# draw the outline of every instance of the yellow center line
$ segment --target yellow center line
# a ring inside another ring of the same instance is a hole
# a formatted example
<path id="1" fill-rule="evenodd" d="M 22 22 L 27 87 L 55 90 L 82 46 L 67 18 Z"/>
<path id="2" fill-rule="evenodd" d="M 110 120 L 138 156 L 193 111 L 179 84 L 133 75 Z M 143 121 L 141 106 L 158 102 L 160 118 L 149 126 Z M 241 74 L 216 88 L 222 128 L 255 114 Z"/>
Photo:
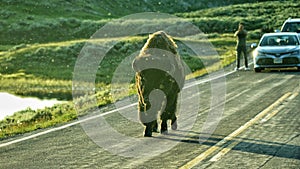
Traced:
<path id="1" fill-rule="evenodd" d="M 181 167 L 179 168 L 182 169 L 187 169 L 191 168 L 195 166 L 205 159 L 210 155 L 221 147 L 226 143 L 232 140 L 237 136 L 255 123 L 260 119 L 263 117 L 275 107 L 279 105 L 293 93 L 289 92 L 285 94 L 272 104 L 268 107 L 258 114 L 253 118 L 242 126 L 226 137 L 215 145 L 209 148 L 209 149 L 202 153 L 198 156 Z M 233 142 L 231 146 L 223 151 L 224 154 L 224 152 L 226 153 L 230 151 L 231 149 L 232 148 L 240 142 Z"/>
<path id="2" fill-rule="evenodd" d="M 275 110 L 271 113 L 266 116 L 266 117 L 261 120 L 262 124 L 263 123 L 267 121 L 277 114 L 279 111 L 283 109 L 283 106 L 280 106 L 279 108 Z M 297 92 L 293 94 L 288 98 L 288 100 L 292 100 L 293 99 L 297 96 L 298 96 L 299 93 Z"/>
<path id="3" fill-rule="evenodd" d="M 218 161 L 220 159 L 226 154 L 230 151 L 238 144 L 242 141 L 235 141 L 233 142 L 229 145 L 221 150 L 219 153 L 209 160 L 210 161 L 215 162 L 213 161 Z"/>
<path id="4" fill-rule="evenodd" d="M 281 107 L 275 110 L 271 113 L 264 117 L 264 118 L 259 122 L 264 123 L 270 119 L 274 116 L 281 110 L 282 110 L 283 107 Z"/>
<path id="5" fill-rule="evenodd" d="M 210 161 L 212 162 L 217 161 L 220 159 L 226 154 L 234 148 L 235 146 L 241 142 L 242 141 L 235 141 L 231 143 L 229 143 L 231 144 L 221 150 L 220 152 L 209 160 Z M 282 110 L 284 106 L 282 105 L 281 104 L 278 108 L 265 116 L 260 122 L 263 123 L 269 120 L 270 119 Z M 287 98 L 287 100 L 291 100 L 295 98 L 299 93 L 297 92 L 291 95 L 291 96 Z"/>

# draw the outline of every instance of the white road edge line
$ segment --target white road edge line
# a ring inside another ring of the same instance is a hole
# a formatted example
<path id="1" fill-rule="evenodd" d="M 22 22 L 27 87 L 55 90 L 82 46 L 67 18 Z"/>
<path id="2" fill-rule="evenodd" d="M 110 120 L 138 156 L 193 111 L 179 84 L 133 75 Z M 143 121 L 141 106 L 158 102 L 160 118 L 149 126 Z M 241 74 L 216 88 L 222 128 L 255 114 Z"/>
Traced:
<path id="1" fill-rule="evenodd" d="M 17 143 L 31 139 L 43 135 L 53 132 L 61 130 L 78 124 L 84 122 L 97 118 L 110 114 L 111 114 L 120 110 L 122 110 L 137 105 L 137 103 L 135 103 L 113 110 L 97 115 L 93 116 L 77 121 L 71 123 L 58 127 L 54 128 L 38 133 L 25 137 L 11 141 L 4 143 L 0 144 L 0 148 L 3 147 Z M 199 80 L 199 82 L 195 81 L 198 83 L 193 83 L 190 85 L 185 86 L 184 89 L 192 87 L 198 85 L 224 77 L 225 77 L 237 71 L 235 70 L 224 74 L 224 75 L 217 76 L 212 78 L 210 78 L 203 80 Z M 249 66 L 251 64 L 250 62 Z"/>

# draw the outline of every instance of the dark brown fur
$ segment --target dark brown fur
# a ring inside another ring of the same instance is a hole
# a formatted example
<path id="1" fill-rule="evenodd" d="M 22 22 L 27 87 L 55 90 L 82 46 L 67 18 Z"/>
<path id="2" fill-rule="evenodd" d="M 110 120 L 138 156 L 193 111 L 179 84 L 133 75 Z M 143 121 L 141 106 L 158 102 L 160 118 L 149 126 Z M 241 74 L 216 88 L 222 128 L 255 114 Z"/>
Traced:
<path id="1" fill-rule="evenodd" d="M 177 52 L 177 46 L 171 37 L 161 30 L 149 36 L 149 38 L 142 49 L 140 53 L 133 62 L 133 68 L 136 72 L 136 83 L 139 99 L 139 117 L 141 122 L 146 126 L 144 136 L 152 136 L 152 131 L 157 131 L 158 127 L 157 121 L 158 115 L 160 115 L 161 125 L 161 133 L 167 133 L 167 120 L 171 120 L 172 129 L 177 129 L 177 122 L 176 111 L 178 94 L 184 85 L 184 77 L 185 79 L 182 63 Z"/>

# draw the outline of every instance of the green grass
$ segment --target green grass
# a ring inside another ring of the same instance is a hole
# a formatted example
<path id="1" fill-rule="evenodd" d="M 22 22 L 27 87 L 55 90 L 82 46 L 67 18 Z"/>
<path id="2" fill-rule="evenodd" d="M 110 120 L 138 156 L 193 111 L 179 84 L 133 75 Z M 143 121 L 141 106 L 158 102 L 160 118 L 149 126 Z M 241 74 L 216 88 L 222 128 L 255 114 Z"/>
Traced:
<path id="1" fill-rule="evenodd" d="M 88 96 L 83 96 L 74 101 L 82 114 L 77 114 L 72 101 L 72 88 L 74 68 L 78 55 L 87 40 L 98 29 L 112 19 L 139 12 L 152 11 L 158 11 L 173 14 L 199 27 L 207 36 L 209 40 L 214 46 L 220 56 L 211 56 L 200 59 L 182 42 L 187 39 L 174 38 L 179 47 L 179 52 L 185 62 L 193 72 L 186 78 L 192 78 L 206 74 L 233 63 L 235 59 L 235 39 L 232 35 L 240 21 L 245 22 L 246 28 L 249 32 L 248 42 L 257 42 L 263 33 L 272 31 L 279 28 L 287 17 L 295 17 L 300 15 L 299 10 L 300 2 L 291 0 L 254 3 L 246 3 L 252 1 L 239 1 L 233 0 L 224 2 L 204 0 L 195 4 L 193 0 L 179 1 L 175 4 L 170 0 L 164 1 L 154 0 L 147 4 L 144 0 L 132 1 L 112 1 L 108 0 L 98 1 L 66 1 L 54 0 L 50 2 L 46 1 L 20 1 L 2 0 L 0 4 L 0 91 L 25 96 L 32 96 L 42 98 L 54 98 L 68 102 L 39 110 L 33 110 L 29 109 L 18 112 L 0 122 L 0 139 L 38 129 L 60 124 L 70 121 L 94 109 L 114 102 L 119 99 L 135 93 L 134 80 L 132 80 L 129 93 L 119 92 L 117 100 L 111 97 L 111 81 L 115 70 L 125 57 L 141 49 L 148 36 L 125 37 L 118 39 L 118 43 L 113 46 L 102 61 L 99 69 L 96 74 L 95 85 L 95 93 Z M 176 21 L 158 21 L 154 24 L 141 20 L 135 23 L 131 21 L 123 21 L 121 26 L 130 27 L 133 23 L 142 28 L 160 26 L 167 23 L 176 25 Z M 107 39 L 101 43 L 108 45 L 116 39 Z M 195 37 L 186 40 L 193 41 L 198 41 L 202 39 Z M 98 100 L 96 105 L 89 103 L 94 99 Z M 220 62 L 213 61 L 220 58 Z M 174 30 L 176 27 L 168 28 Z"/>
<path id="2" fill-rule="evenodd" d="M 56 105 L 52 107 L 47 108 L 38 110 L 32 110 L 28 108 L 28 109 L 21 111 L 9 117 L 6 117 L 4 121 L 0 121 L 0 139 L 4 138 L 18 134 L 20 134 L 38 129 L 44 128 L 67 122 L 73 120 L 78 117 L 74 107 L 71 103 L 64 103 L 66 104 L 62 104 Z"/>
<path id="3" fill-rule="evenodd" d="M 210 8 L 202 10 L 191 12 L 181 13 L 175 14 L 180 17 L 188 18 L 204 32 L 207 33 L 211 32 L 226 33 L 234 32 L 237 28 L 238 22 L 243 22 L 246 29 L 251 31 L 258 30 L 262 33 L 268 32 L 272 32 L 276 29 L 280 29 L 281 26 L 286 19 L 290 17 L 295 18 L 299 17 L 300 13 L 298 9 L 300 6 L 300 1 L 286 0 L 288 1 L 272 1 L 272 3 L 268 2 L 251 3 L 247 3 L 235 5 L 231 5 L 217 8 Z"/>
<path id="4" fill-rule="evenodd" d="M 260 5 L 244 4 L 253 1 L 249 0 L 237 1 L 239 0 L 217 1 L 204 0 L 197 2 L 190 0 L 185 1 L 177 0 L 178 1 L 168 0 L 163 1 L 157 0 L 152 0 L 148 2 L 143 0 L 131 1 L 127 0 L 119 1 L 115 0 L 89 1 L 91 0 L 81 1 L 62 1 L 58 0 L 46 1 L 35 1 L 31 0 L 23 1 L 17 0 L 13 1 L 9 0 L 2 0 L 0 3 L 0 44 L 15 45 L 23 43 L 29 44 L 66 41 L 75 39 L 88 38 L 97 30 L 112 19 L 136 13 L 145 12 L 158 12 L 174 14 L 184 18 L 188 18 L 204 32 L 210 32 L 206 30 L 215 27 L 207 27 L 211 22 L 213 26 L 215 23 L 229 26 L 231 28 L 219 29 L 215 29 L 209 30 L 216 32 L 232 31 L 239 20 L 250 20 L 255 22 L 257 19 L 256 14 L 258 10 L 262 11 L 264 17 L 260 19 L 260 21 L 271 16 L 279 23 L 291 15 L 289 9 L 297 8 L 297 2 L 290 1 L 284 3 L 280 2 L 264 3 Z M 267 14 L 266 8 L 275 9 L 279 9 L 274 16 L 273 13 Z M 281 9 L 289 15 L 278 15 Z M 293 16 L 297 16 L 297 11 L 292 11 Z M 254 9 L 248 13 L 249 7 Z M 233 7 L 232 4 L 242 4 Z M 225 6 L 220 8 L 213 8 L 213 7 Z M 206 10 L 199 10 L 199 9 L 209 8 Z M 264 24 L 262 23 L 257 23 L 253 25 Z M 230 18 L 234 15 L 234 19 Z M 243 15 L 247 15 L 245 18 Z"/>

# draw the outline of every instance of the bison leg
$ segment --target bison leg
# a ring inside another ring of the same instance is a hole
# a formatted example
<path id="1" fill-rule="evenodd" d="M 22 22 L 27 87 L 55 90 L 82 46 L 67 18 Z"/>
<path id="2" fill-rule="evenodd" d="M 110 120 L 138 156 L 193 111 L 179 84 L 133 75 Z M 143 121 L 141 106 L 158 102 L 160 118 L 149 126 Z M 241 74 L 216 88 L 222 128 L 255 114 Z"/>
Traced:
<path id="1" fill-rule="evenodd" d="M 153 131 L 157 131 L 157 120 L 159 111 L 162 109 L 165 98 L 163 92 L 159 90 L 155 89 L 153 90 L 144 90 L 144 96 L 139 95 L 139 116 L 140 120 L 146 127 L 145 131 L 144 136 L 149 137 L 151 137 Z M 148 92 L 151 91 L 151 93 Z"/>
<path id="2" fill-rule="evenodd" d="M 144 123 L 145 127 L 146 125 L 144 133 L 144 137 L 152 137 L 152 132 L 157 132 L 157 121 L 156 120 L 148 123 Z"/>
<path id="3" fill-rule="evenodd" d="M 167 95 L 167 103 L 165 109 L 161 115 L 162 123 L 162 133 L 167 131 L 167 120 L 171 120 L 171 128 L 172 130 L 176 130 L 177 128 L 177 119 L 176 114 L 177 100 L 178 96 L 177 94 Z"/>
<path id="4" fill-rule="evenodd" d="M 161 134 L 168 134 L 167 124 L 167 120 L 166 119 L 162 119 L 161 128 Z"/>
<path id="5" fill-rule="evenodd" d="M 177 130 L 177 119 L 175 113 L 174 116 L 171 120 L 171 129 L 173 130 Z"/>
<path id="6" fill-rule="evenodd" d="M 151 123 L 144 124 L 146 127 L 144 133 L 144 137 L 152 137 L 152 127 Z"/>
<path id="7" fill-rule="evenodd" d="M 154 121 L 153 124 L 152 131 L 154 132 L 158 132 L 158 126 L 157 121 Z"/>

